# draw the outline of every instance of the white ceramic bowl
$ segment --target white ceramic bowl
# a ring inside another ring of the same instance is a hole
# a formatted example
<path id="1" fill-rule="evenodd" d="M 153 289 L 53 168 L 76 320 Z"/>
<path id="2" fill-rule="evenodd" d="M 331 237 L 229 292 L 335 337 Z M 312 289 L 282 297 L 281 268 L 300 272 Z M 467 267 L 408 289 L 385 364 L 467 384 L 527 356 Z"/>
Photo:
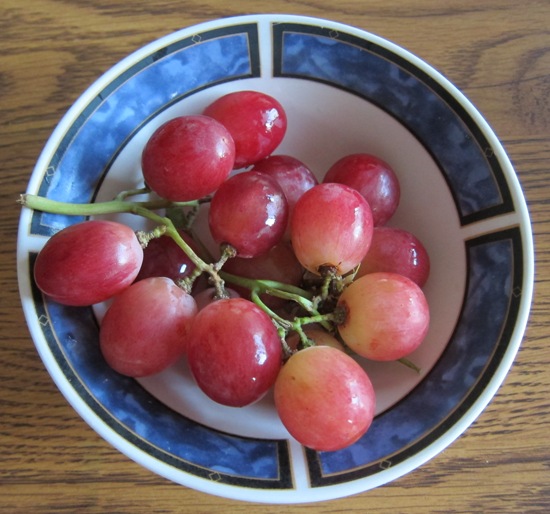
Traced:
<path id="1" fill-rule="evenodd" d="M 329 165 L 350 152 L 371 152 L 389 162 L 399 176 L 402 191 L 400 207 L 390 224 L 410 230 L 426 244 L 433 266 L 425 291 L 430 304 L 432 323 L 428 337 L 411 359 L 423 369 L 419 375 L 396 363 L 366 365 L 378 394 L 377 416 L 369 432 L 353 446 L 337 452 L 319 453 L 305 449 L 291 438 L 278 419 L 269 396 L 248 408 L 232 409 L 214 404 L 197 389 L 182 363 L 157 376 L 139 380 L 121 377 L 106 366 L 97 348 L 100 308 L 73 308 L 56 304 L 39 294 L 31 278 L 33 258 L 52 233 L 81 219 L 22 210 L 18 247 L 18 265 L 22 303 L 33 340 L 51 376 L 68 401 L 93 429 L 127 456 L 170 480 L 208 493 L 241 500 L 276 503 L 298 503 L 331 499 L 365 491 L 400 477 L 436 455 L 467 428 L 493 397 L 508 371 L 520 346 L 530 307 L 533 279 L 533 246 L 528 211 L 514 171 L 499 141 L 478 111 L 453 85 L 427 64 L 396 45 L 357 28 L 325 20 L 285 15 L 256 15 L 219 20 L 184 29 L 145 46 L 116 65 L 89 88 L 68 112 L 47 142 L 30 180 L 28 192 L 59 200 L 85 202 L 111 198 L 118 191 L 140 185 L 140 151 L 148 137 L 163 121 L 180 114 L 198 113 L 215 98 L 232 90 L 255 89 L 271 94 L 282 103 L 288 115 L 288 132 L 278 152 L 295 155 L 322 177 Z M 140 223 L 127 214 L 118 218 L 132 225 Z"/>

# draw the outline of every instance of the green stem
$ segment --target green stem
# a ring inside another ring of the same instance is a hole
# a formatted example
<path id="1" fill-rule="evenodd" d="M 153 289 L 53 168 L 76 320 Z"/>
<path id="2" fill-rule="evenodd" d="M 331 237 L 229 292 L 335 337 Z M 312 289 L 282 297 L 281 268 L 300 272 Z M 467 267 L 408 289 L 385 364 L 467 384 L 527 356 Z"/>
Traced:
<path id="1" fill-rule="evenodd" d="M 163 199 L 140 202 L 133 202 L 122 200 L 116 200 L 94 203 L 84 203 L 80 204 L 58 201 L 31 194 L 25 194 L 20 196 L 20 203 L 24 206 L 36 210 L 59 214 L 81 216 L 92 216 L 119 213 L 127 213 L 141 216 L 158 224 L 166 226 L 166 234 L 173 238 L 199 270 L 211 273 L 216 273 L 212 266 L 203 261 L 183 239 L 170 219 L 152 211 L 175 205 L 174 203 Z M 195 205 L 195 202 L 180 203 L 177 205 Z"/>
<path id="2" fill-rule="evenodd" d="M 231 274 L 224 271 L 220 271 L 220 276 L 226 281 L 246 288 L 250 290 L 252 295 L 256 294 L 258 295 L 263 293 L 287 300 L 293 301 L 299 305 L 313 316 L 322 316 L 318 311 L 315 304 L 312 300 L 314 298 L 311 292 L 292 285 L 270 280 L 258 279 L 251 279 Z M 332 331 L 331 323 L 324 318 L 320 318 L 318 322 L 328 331 Z"/>
<path id="3" fill-rule="evenodd" d="M 333 313 L 328 313 L 322 314 L 318 313 L 310 316 L 298 317 L 294 319 L 297 324 L 302 325 L 317 323 L 322 324 L 326 322 L 333 323 L 335 322 L 335 317 Z"/>
<path id="4" fill-rule="evenodd" d="M 299 297 L 304 299 L 309 300 L 313 297 L 312 293 L 304 289 L 288 284 L 276 281 L 260 279 L 253 279 L 234 275 L 225 271 L 221 271 L 220 274 L 227 282 L 230 282 L 252 290 L 259 289 L 261 293 L 265 293 L 272 294 L 281 298 L 295 300 Z"/>
<path id="5" fill-rule="evenodd" d="M 415 363 L 410 360 L 406 358 L 397 359 L 399 363 L 404 365 L 419 374 L 421 372 L 421 368 L 416 365 Z"/>
<path id="6" fill-rule="evenodd" d="M 293 322 L 285 319 L 268 307 L 263 301 L 258 294 L 257 290 L 251 290 L 251 300 L 275 321 L 278 326 L 282 328 L 285 332 L 285 334 L 292 328 Z"/>
<path id="7" fill-rule="evenodd" d="M 334 322 L 335 318 L 332 313 L 321 314 L 319 313 L 315 313 L 310 316 L 294 317 L 293 320 L 288 320 L 282 317 L 272 310 L 263 302 L 257 289 L 252 289 L 251 294 L 251 300 L 257 305 L 273 319 L 279 327 L 283 329 L 285 336 L 290 331 L 294 331 L 298 333 L 303 341 L 308 339 L 303 330 L 303 325 L 318 323 L 322 325 L 329 331 L 331 327 L 330 324 Z"/>
<path id="8" fill-rule="evenodd" d="M 327 299 L 329 295 L 329 290 L 333 279 L 333 275 L 331 274 L 326 274 L 323 278 L 323 282 L 321 290 L 321 301 L 323 301 Z"/>
<path id="9" fill-rule="evenodd" d="M 267 314 L 268 314 L 275 324 L 282 342 L 284 352 L 288 358 L 293 352 L 288 345 L 286 341 L 286 337 L 290 331 L 296 332 L 299 336 L 302 344 L 304 348 L 315 344 L 307 336 L 303 329 L 304 325 L 315 323 L 325 324 L 332 322 L 332 314 L 318 314 L 310 316 L 300 317 L 296 317 L 292 320 L 285 319 L 269 308 L 261 298 L 256 288 L 251 291 L 251 300 Z"/>
<path id="10" fill-rule="evenodd" d="M 127 190 L 121 192 L 114 198 L 117 200 L 124 200 L 129 197 L 138 195 L 151 193 L 151 190 L 147 187 L 141 187 L 143 188 L 139 188 Z"/>
<path id="11" fill-rule="evenodd" d="M 164 199 L 159 199 L 141 202 L 133 202 L 122 200 L 114 200 L 95 203 L 74 203 L 58 201 L 32 194 L 24 194 L 20 196 L 19 202 L 24 206 L 35 210 L 58 214 L 81 216 L 92 216 L 119 213 L 129 213 L 143 216 L 150 219 L 148 211 L 166 208 L 176 205 L 181 206 L 192 206 L 196 204 L 196 201 L 175 203 Z"/>

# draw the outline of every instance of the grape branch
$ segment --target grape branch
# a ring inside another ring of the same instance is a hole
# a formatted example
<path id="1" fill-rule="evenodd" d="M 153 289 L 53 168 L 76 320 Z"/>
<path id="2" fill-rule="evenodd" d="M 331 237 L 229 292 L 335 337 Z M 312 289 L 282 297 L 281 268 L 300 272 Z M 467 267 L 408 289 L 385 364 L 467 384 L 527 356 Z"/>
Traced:
<path id="1" fill-rule="evenodd" d="M 302 330 L 303 325 L 318 323 L 330 332 L 334 330 L 333 324 L 336 318 L 332 313 L 321 314 L 318 310 L 319 299 L 314 298 L 313 292 L 293 285 L 271 280 L 253 279 L 239 276 L 223 271 L 223 264 L 237 254 L 232 245 L 222 245 L 222 254 L 219 260 L 213 263 L 208 263 L 201 258 L 182 237 L 170 217 L 160 215 L 155 211 L 161 209 L 171 209 L 188 207 L 195 208 L 203 201 L 174 202 L 164 199 L 141 201 L 129 201 L 130 197 L 145 193 L 148 189 L 137 189 L 119 193 L 114 200 L 92 203 L 75 203 L 59 201 L 32 194 L 21 194 L 19 201 L 24 207 L 44 212 L 73 216 L 94 216 L 124 213 L 140 216 L 156 223 L 157 227 L 151 231 L 146 232 L 138 231 L 136 235 L 141 244 L 146 246 L 151 239 L 165 235 L 170 236 L 196 266 L 195 272 L 178 283 L 189 293 L 195 280 L 203 273 L 207 273 L 216 290 L 216 298 L 226 298 L 225 281 L 245 287 L 250 290 L 252 300 L 273 319 L 278 328 L 282 328 L 282 339 L 291 331 L 297 332 L 305 346 L 312 345 Z M 268 307 L 260 298 L 260 294 L 266 294 L 294 302 L 306 312 L 307 316 L 295 317 L 293 321 L 285 320 Z M 322 299 L 328 298 L 325 292 Z"/>

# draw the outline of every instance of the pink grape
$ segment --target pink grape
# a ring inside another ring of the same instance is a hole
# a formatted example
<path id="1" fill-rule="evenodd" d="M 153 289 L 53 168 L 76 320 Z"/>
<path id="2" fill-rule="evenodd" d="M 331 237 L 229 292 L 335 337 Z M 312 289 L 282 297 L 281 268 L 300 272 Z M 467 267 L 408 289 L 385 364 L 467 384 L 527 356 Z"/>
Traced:
<path id="1" fill-rule="evenodd" d="M 189 339 L 188 360 L 190 369 L 200 389 L 210 398 L 216 402 L 227 406 L 240 407 L 253 403 L 265 395 L 274 383 L 282 364 L 282 348 L 279 335 L 270 317 L 252 302 L 242 298 L 218 300 L 206 306 L 198 313 L 192 326 Z"/>
<path id="2" fill-rule="evenodd" d="M 418 238 L 408 231 L 399 228 L 389 227 L 375 227 L 370 249 L 363 260 L 356 276 L 359 277 L 369 273 L 384 271 L 397 273 L 408 277 L 421 287 L 425 285 L 430 273 L 430 260 L 427 250 Z"/>
<path id="3" fill-rule="evenodd" d="M 322 266 L 333 266 L 340 275 L 344 275 L 360 264 L 370 247 L 373 230 L 373 222 L 371 210 L 366 200 L 356 191 L 346 185 L 334 183 L 318 184 L 303 194 L 296 204 L 291 219 L 291 237 L 293 248 L 297 258 L 305 268 L 318 275 Z"/>
<path id="4" fill-rule="evenodd" d="M 197 307 L 194 298 L 186 293 L 171 280 L 164 277 L 153 277 L 136 282 L 116 297 L 104 316 L 100 328 L 100 348 L 108 364 L 115 370 L 127 376 L 140 377 L 151 375 L 162 371 L 174 363 L 186 353 L 188 336 L 191 323 L 197 312 Z"/>
<path id="5" fill-rule="evenodd" d="M 152 135 L 145 146 L 142 155 L 142 171 L 146 184 L 160 196 L 172 201 L 189 201 L 201 198 L 214 192 L 229 175 L 233 167 L 235 158 L 235 144 L 227 129 L 220 123 L 206 116 L 194 115 L 177 117 L 161 125 Z"/>
<path id="6" fill-rule="evenodd" d="M 267 94 L 256 91 L 237 91 L 223 96 L 211 103 L 202 113 L 217 120 L 227 128 L 235 142 L 236 153 L 234 166 L 237 169 L 246 167 L 270 155 L 279 145 L 284 137 L 287 127 L 287 117 L 282 105 L 274 98 Z"/>
<path id="7" fill-rule="evenodd" d="M 429 327 L 429 306 L 421 288 L 408 278 L 395 273 L 380 272 L 365 275 L 357 279 L 343 291 L 337 305 L 345 311 L 345 321 L 338 326 L 338 330 L 346 345 L 361 356 L 377 361 L 387 361 L 400 359 L 412 353 L 423 342 Z"/>
<path id="8" fill-rule="evenodd" d="M 90 220 L 66 227 L 51 237 L 37 256 L 34 267 L 34 278 L 39 289 L 58 303 L 75 306 L 86 306 L 105 301 L 128 287 L 136 278 L 143 260 L 143 251 L 132 229 L 127 226 L 117 222 L 102 220 Z"/>
<path id="9" fill-rule="evenodd" d="M 226 243 L 234 247 L 240 257 L 255 257 L 266 252 L 280 241 L 284 233 L 288 219 L 288 205 L 283 191 L 276 181 L 267 175 L 257 172 L 249 171 L 234 175 L 225 181 L 216 192 L 211 201 L 208 222 L 212 236 L 216 243 L 221 244 Z"/>
<path id="10" fill-rule="evenodd" d="M 365 198 L 371 207 L 375 226 L 384 225 L 394 215 L 400 200 L 400 186 L 399 181 L 395 173 L 388 163 L 373 155 L 362 153 L 358 153 L 343 157 L 331 166 L 324 178 L 324 182 L 336 182 L 345 184 L 359 191 Z"/>
<path id="11" fill-rule="evenodd" d="M 375 393 L 369 377 L 357 362 L 344 352 L 329 346 L 313 346 L 297 352 L 290 357 L 280 372 L 274 387 L 274 398 L 277 411 L 282 422 L 293 437 L 304 446 L 319 451 L 335 451 L 351 445 L 366 433 L 372 422 L 375 410 Z"/>

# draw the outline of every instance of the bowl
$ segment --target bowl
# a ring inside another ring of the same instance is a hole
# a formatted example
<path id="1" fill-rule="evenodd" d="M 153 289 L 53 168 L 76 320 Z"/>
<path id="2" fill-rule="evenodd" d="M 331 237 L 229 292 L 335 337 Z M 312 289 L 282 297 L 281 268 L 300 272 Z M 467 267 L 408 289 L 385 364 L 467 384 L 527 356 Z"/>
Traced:
<path id="1" fill-rule="evenodd" d="M 134 461 L 172 481 L 211 494 L 244 501 L 279 503 L 318 502 L 358 493 L 386 484 L 417 468 L 447 447 L 474 421 L 495 394 L 513 363 L 525 330 L 532 296 L 534 259 L 529 215 L 516 174 L 501 144 L 481 114 L 450 82 L 425 62 L 395 44 L 360 29 L 326 20 L 290 15 L 246 15 L 208 22 L 170 34 L 134 52 L 98 79 L 71 107 L 47 142 L 31 176 L 27 192 L 58 200 L 80 203 L 110 199 L 119 191 L 141 185 L 140 153 L 146 141 L 159 124 L 177 115 L 200 113 L 206 105 L 227 92 L 249 89 L 268 93 L 280 101 L 288 116 L 288 132 L 276 153 L 287 153 L 304 161 L 320 178 L 339 157 L 356 152 L 371 152 L 391 164 L 401 183 L 401 203 L 390 224 L 413 232 L 425 245 L 431 257 L 431 275 L 424 288 L 431 310 L 431 326 L 426 339 L 410 358 L 422 369 L 418 374 L 397 363 L 362 363 L 369 372 L 377 394 L 377 415 L 365 436 L 346 449 L 320 453 L 303 447 L 288 434 L 275 413 L 272 396 L 240 409 L 217 405 L 198 390 L 182 362 L 155 376 L 135 380 L 118 374 L 106 365 L 98 349 L 98 323 L 105 306 L 69 307 L 54 303 L 38 291 L 31 276 L 35 255 L 54 232 L 83 219 L 22 209 L 18 239 L 18 272 L 22 304 L 32 338 L 47 370 L 69 403 L 101 437 Z M 116 218 L 138 229 L 140 221 L 127 213 Z"/>

